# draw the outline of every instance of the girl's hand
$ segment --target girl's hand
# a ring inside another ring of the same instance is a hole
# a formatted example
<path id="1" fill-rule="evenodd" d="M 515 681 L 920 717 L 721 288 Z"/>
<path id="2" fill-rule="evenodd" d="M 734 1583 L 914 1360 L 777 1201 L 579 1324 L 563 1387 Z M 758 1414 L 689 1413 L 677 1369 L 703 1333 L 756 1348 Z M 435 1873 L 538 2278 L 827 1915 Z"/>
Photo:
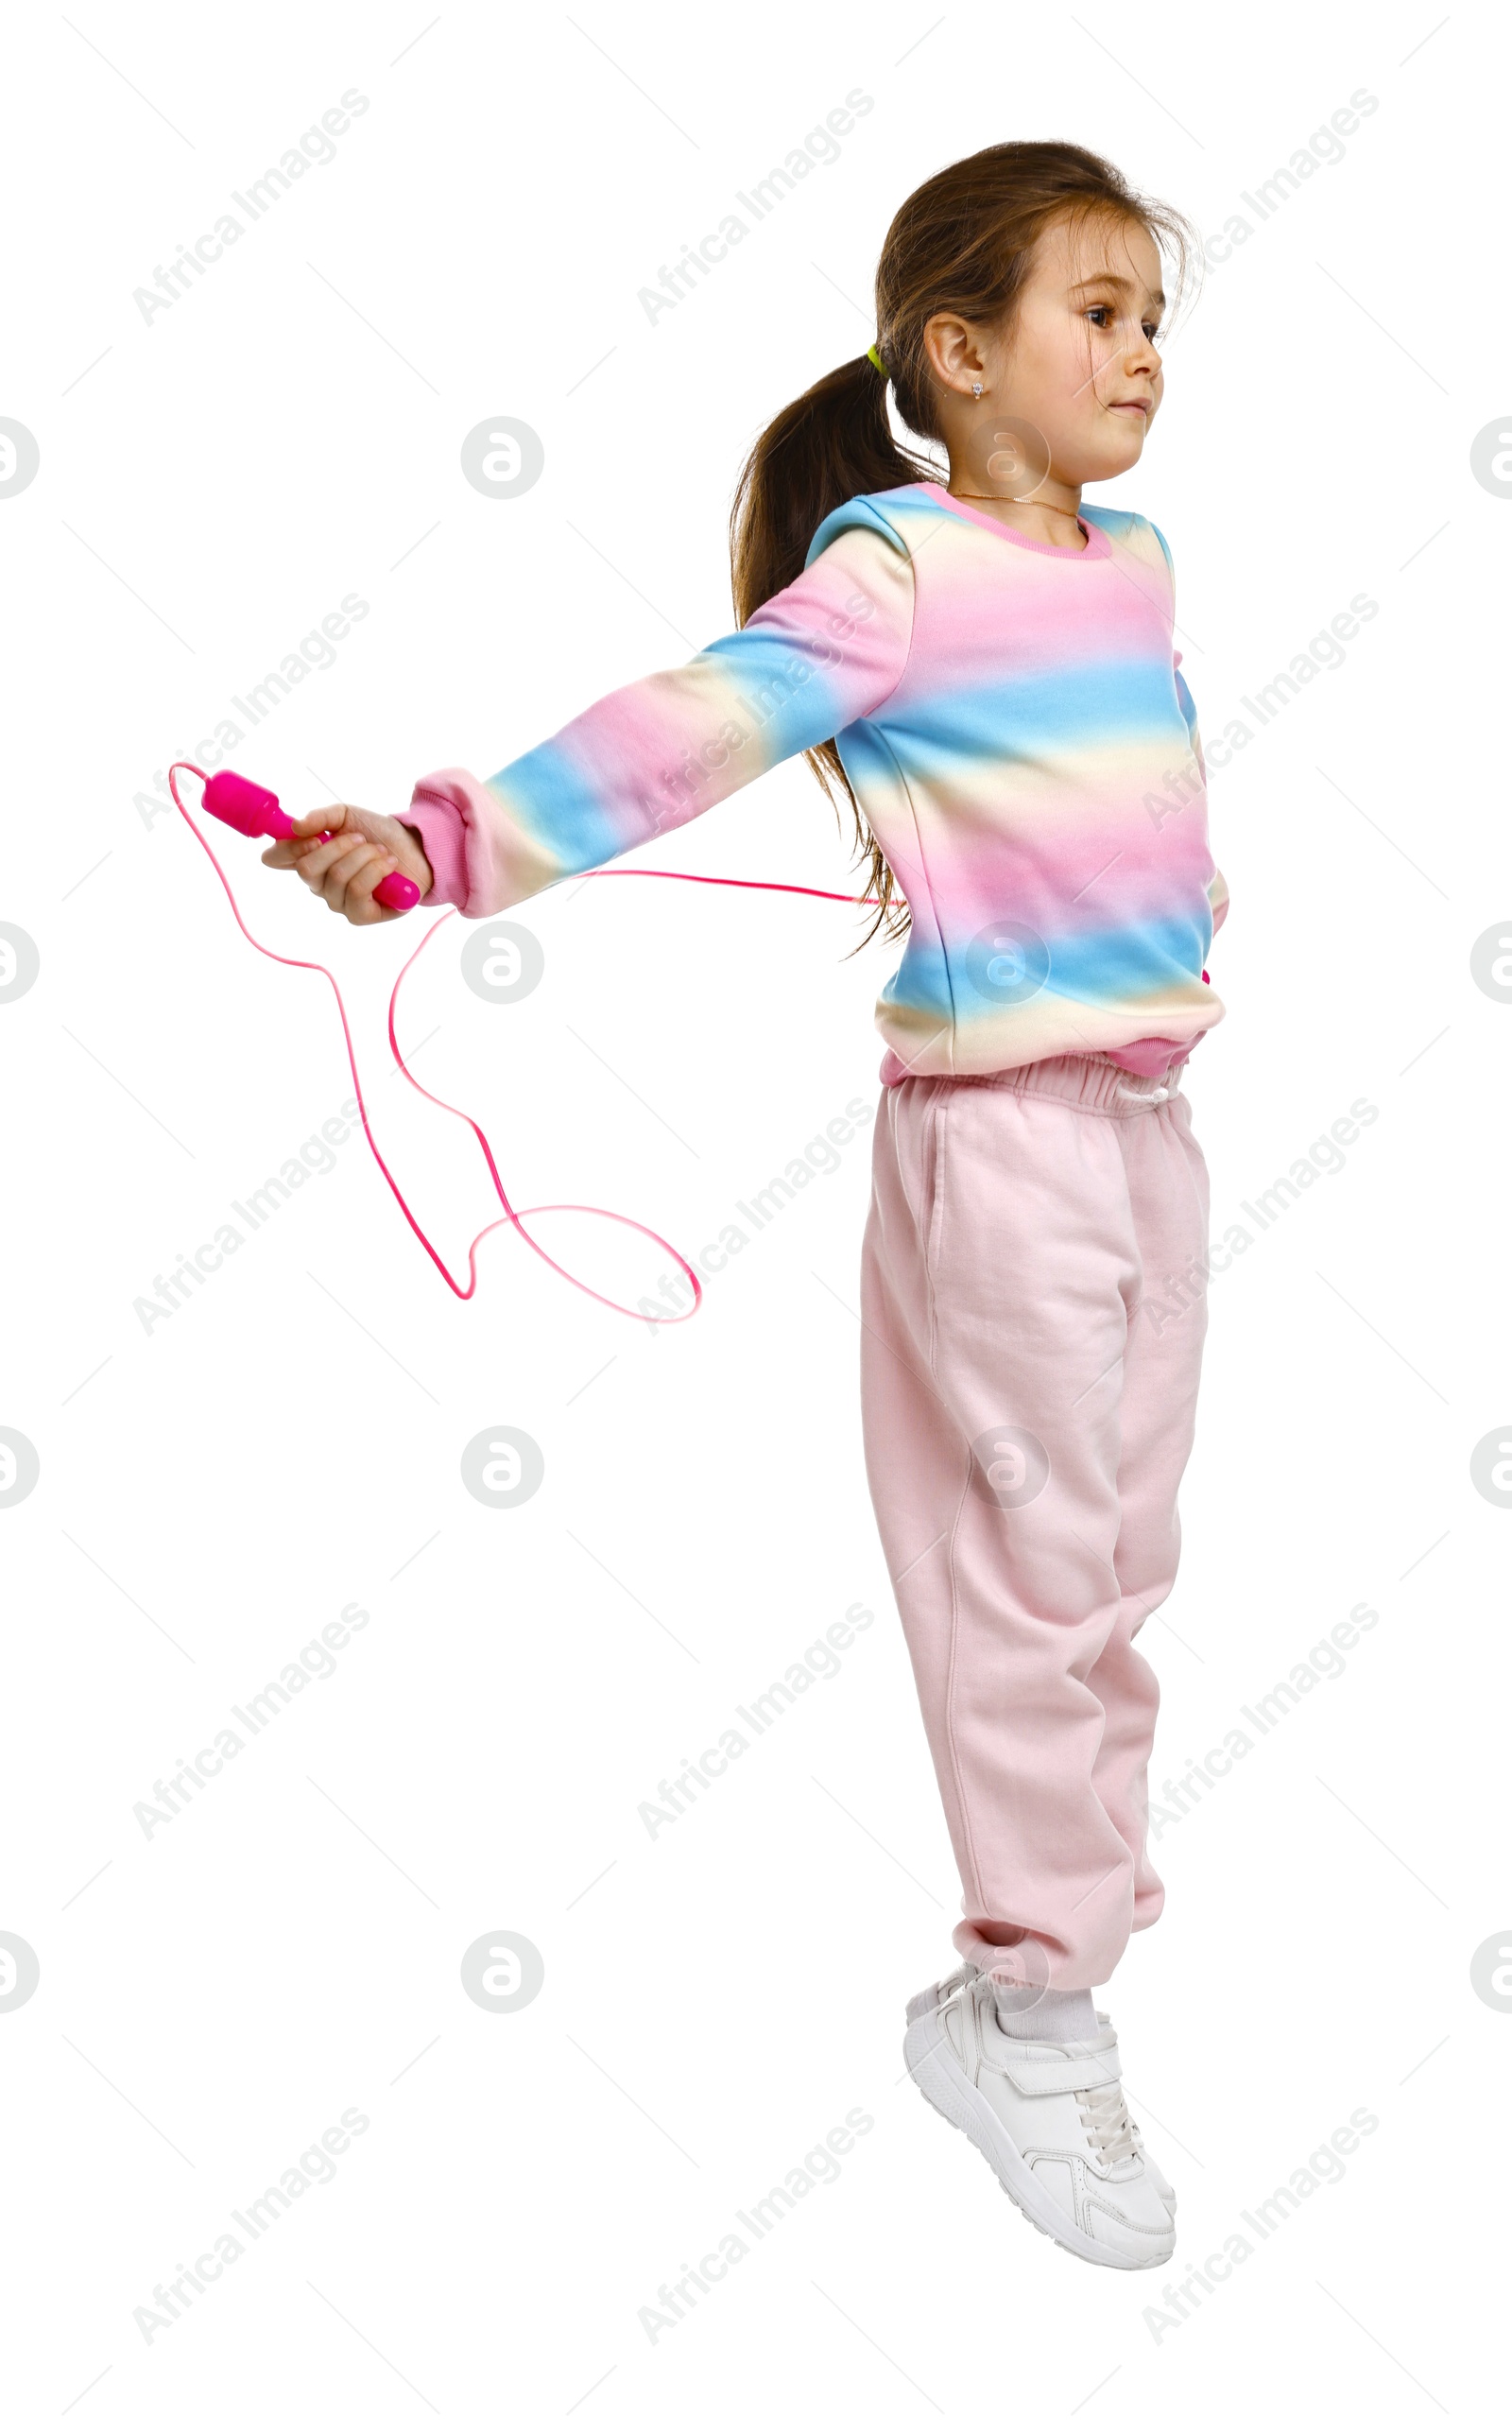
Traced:
<path id="1" fill-rule="evenodd" d="M 404 916 L 372 901 L 373 889 L 396 870 L 418 885 L 422 901 L 431 889 L 434 874 L 415 831 L 397 819 L 338 803 L 296 819 L 294 837 L 272 844 L 260 857 L 266 867 L 296 870 L 310 889 L 323 898 L 329 908 L 360 926 Z"/>

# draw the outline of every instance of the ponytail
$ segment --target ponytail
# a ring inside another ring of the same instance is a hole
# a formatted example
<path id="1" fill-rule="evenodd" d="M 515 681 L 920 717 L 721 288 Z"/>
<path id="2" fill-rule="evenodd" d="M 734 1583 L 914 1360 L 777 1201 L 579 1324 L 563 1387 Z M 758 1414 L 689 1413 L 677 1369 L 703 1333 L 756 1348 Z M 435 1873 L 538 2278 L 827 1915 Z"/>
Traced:
<path id="1" fill-rule="evenodd" d="M 886 408 L 886 378 L 865 353 L 825 375 L 779 414 L 762 434 L 741 472 L 730 520 L 730 549 L 735 609 L 740 624 L 801 573 L 813 535 L 829 513 L 853 497 L 915 482 L 933 469 L 904 454 L 894 440 Z"/>
<path id="2" fill-rule="evenodd" d="M 936 477 L 938 466 L 899 445 L 888 414 L 888 385 L 900 421 L 922 438 L 943 445 L 923 336 L 928 319 L 949 310 L 981 321 L 1010 321 L 1039 238 L 1053 222 L 1099 215 L 1140 225 L 1177 263 L 1179 296 L 1195 249 L 1191 229 L 1177 213 L 1137 193 L 1110 163 L 1074 144 L 1012 141 L 988 147 L 936 173 L 903 202 L 886 233 L 874 284 L 879 351 L 886 374 L 864 353 L 820 378 L 766 426 L 741 468 L 729 523 L 732 590 L 738 625 L 799 577 L 816 530 L 831 511 L 852 498 Z M 848 800 L 877 914 L 860 943 L 878 933 L 901 937 L 909 925 L 908 907 L 870 831 L 831 738 L 804 755 L 837 811 Z"/>

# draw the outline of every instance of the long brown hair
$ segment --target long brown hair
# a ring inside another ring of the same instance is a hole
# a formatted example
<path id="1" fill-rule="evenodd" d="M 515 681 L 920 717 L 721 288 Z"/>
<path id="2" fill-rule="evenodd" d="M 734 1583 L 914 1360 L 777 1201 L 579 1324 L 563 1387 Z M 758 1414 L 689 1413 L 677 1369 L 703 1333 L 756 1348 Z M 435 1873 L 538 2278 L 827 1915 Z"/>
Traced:
<path id="1" fill-rule="evenodd" d="M 988 324 L 1010 317 L 1026 280 L 1034 246 L 1054 221 L 1102 215 L 1142 226 L 1176 263 L 1178 299 L 1198 250 L 1190 224 L 1169 207 L 1136 193 L 1111 163 L 1075 145 L 1053 142 L 1008 142 L 989 147 L 939 171 L 906 198 L 887 231 L 874 281 L 878 343 L 900 420 L 921 438 L 944 444 L 922 333 L 931 316 L 948 310 Z M 853 497 L 935 477 L 936 465 L 899 445 L 889 422 L 885 380 L 865 352 L 821 377 L 765 426 L 741 469 L 730 519 L 732 590 L 738 624 L 801 574 L 809 543 L 826 514 Z M 850 802 L 857 858 L 867 856 L 868 892 L 879 900 L 863 945 L 881 928 L 891 938 L 905 933 L 910 917 L 887 863 L 865 819 L 832 738 L 805 754 L 838 814 L 841 795 Z"/>

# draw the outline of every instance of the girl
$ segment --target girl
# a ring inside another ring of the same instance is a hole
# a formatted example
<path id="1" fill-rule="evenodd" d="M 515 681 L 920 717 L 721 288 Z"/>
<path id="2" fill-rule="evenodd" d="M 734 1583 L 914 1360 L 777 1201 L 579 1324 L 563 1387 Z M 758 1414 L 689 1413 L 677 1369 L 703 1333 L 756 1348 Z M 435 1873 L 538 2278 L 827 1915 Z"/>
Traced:
<path id="1" fill-rule="evenodd" d="M 1208 1180 L 1177 1077 L 1198 1037 L 1222 1017 L 1203 965 L 1228 896 L 1209 853 L 1197 717 L 1174 648 L 1172 559 L 1160 530 L 1136 513 L 1084 506 L 1082 488 L 1132 468 L 1161 399 L 1162 251 L 1186 274 L 1187 227 L 1077 146 L 1007 142 L 944 169 L 907 199 L 889 229 L 876 277 L 877 344 L 816 383 L 765 431 L 743 472 L 730 522 L 737 629 L 679 667 L 620 689 L 486 782 L 458 768 L 421 778 L 402 821 L 340 805 L 312 813 L 268 854 L 355 923 L 385 919 L 372 889 L 397 867 L 433 902 L 480 919 L 649 841 L 799 751 L 850 798 L 884 929 L 908 941 L 876 1010 L 885 1047 L 863 1257 L 861 1377 L 867 1470 L 964 1889 L 958 1971 L 909 2003 L 905 2056 L 927 2099 L 972 2138 L 1032 2222 L 1091 2264 L 1158 2266 L 1173 2251 L 1175 2197 L 1125 2105 L 1116 2034 L 1091 1996 L 1164 1900 L 1145 1842 L 1146 1777 L 1159 1690 L 1134 1639 L 1173 1586 L 1205 1317 Z M 947 455 L 949 481 L 898 448 L 885 407 L 888 384 L 900 421 Z"/>

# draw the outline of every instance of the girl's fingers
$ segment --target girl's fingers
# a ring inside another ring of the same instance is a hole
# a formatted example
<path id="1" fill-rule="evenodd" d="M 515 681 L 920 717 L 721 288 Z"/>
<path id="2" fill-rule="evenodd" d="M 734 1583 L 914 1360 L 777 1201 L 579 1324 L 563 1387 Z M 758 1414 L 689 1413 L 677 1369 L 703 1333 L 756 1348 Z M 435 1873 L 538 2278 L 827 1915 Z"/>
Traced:
<path id="1" fill-rule="evenodd" d="M 338 859 L 328 872 L 321 891 L 329 908 L 354 922 L 367 923 L 382 917 L 382 908 L 371 902 L 372 890 L 393 866 L 392 858 L 364 838 L 355 849 Z"/>
<path id="2" fill-rule="evenodd" d="M 293 870 L 331 910 L 363 925 L 393 917 L 387 908 L 372 902 L 374 891 L 382 880 L 403 865 L 391 847 L 376 842 L 369 832 L 371 825 L 392 826 L 351 805 L 335 804 L 295 820 L 293 837 L 272 843 L 261 857 L 266 866 Z"/>
<path id="3" fill-rule="evenodd" d="M 372 902 L 373 891 L 395 866 L 391 856 L 375 848 L 367 863 L 346 881 L 343 909 L 349 920 L 361 923 L 378 921 L 389 916 L 386 908 Z"/>
<path id="4" fill-rule="evenodd" d="M 371 850 L 365 838 L 351 832 L 333 836 L 328 841 L 305 842 L 287 840 L 285 848 L 291 854 L 293 865 L 303 881 L 317 892 L 322 892 L 327 876 L 339 860 L 356 851 Z"/>
<path id="5" fill-rule="evenodd" d="M 348 887 L 376 856 L 377 849 L 365 838 L 358 838 L 354 844 L 348 840 L 346 851 L 339 851 L 326 869 L 320 891 L 331 909 L 340 912 L 345 910 Z"/>
<path id="6" fill-rule="evenodd" d="M 354 824 L 356 815 L 352 805 L 336 804 L 295 818 L 293 824 L 295 840 L 315 837 L 327 830 L 335 834 L 349 828 L 349 820 Z"/>

